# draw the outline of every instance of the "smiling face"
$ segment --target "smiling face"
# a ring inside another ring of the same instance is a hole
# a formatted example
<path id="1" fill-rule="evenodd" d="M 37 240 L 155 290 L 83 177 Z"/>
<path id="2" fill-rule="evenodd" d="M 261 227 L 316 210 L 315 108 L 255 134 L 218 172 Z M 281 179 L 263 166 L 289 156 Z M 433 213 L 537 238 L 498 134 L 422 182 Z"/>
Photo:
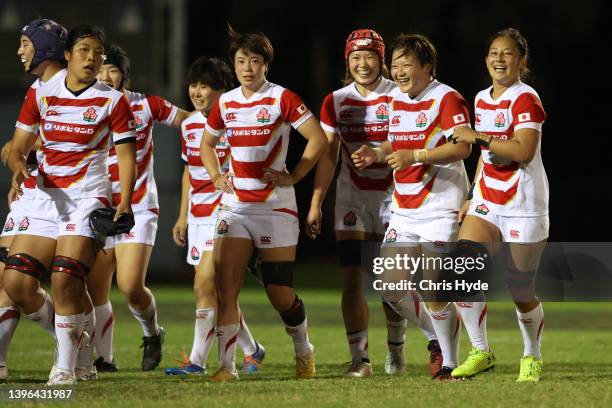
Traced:
<path id="1" fill-rule="evenodd" d="M 30 70 L 31 64 L 34 58 L 35 54 L 35 49 L 34 45 L 28 37 L 24 35 L 21 35 L 20 40 L 20 45 L 17 51 L 17 54 L 20 60 L 24 67 L 24 71 L 28 72 Z"/>
<path id="2" fill-rule="evenodd" d="M 96 77 L 96 79 L 117 90 L 122 91 L 123 75 L 118 67 L 112 64 L 103 64 L 99 72 Z"/>
<path id="3" fill-rule="evenodd" d="M 416 97 L 432 82 L 431 71 L 432 69 L 430 64 L 422 65 L 416 56 L 413 52 L 406 52 L 402 49 L 397 49 L 393 51 L 391 66 L 391 76 L 403 93 L 407 93 L 411 97 Z"/>
<path id="4" fill-rule="evenodd" d="M 499 85 L 508 87 L 518 81 L 522 70 L 526 67 L 526 58 L 522 56 L 516 42 L 511 38 L 504 36 L 500 36 L 491 43 L 486 59 L 486 65 L 494 85 Z"/>
<path id="5" fill-rule="evenodd" d="M 371 84 L 381 75 L 381 62 L 377 53 L 370 50 L 361 50 L 357 51 L 354 51 L 349 54 L 347 62 L 349 71 L 355 83 L 364 86 Z"/>
<path id="6" fill-rule="evenodd" d="M 268 66 L 265 62 L 263 56 L 251 53 L 247 50 L 241 49 L 234 54 L 234 67 L 236 76 L 242 87 L 254 92 L 258 90 L 264 81 Z"/>
<path id="7" fill-rule="evenodd" d="M 104 55 L 104 47 L 97 37 L 88 36 L 80 39 L 75 43 L 71 50 L 65 51 L 65 57 L 68 64 L 68 75 L 80 83 L 90 83 L 96 80 L 98 74 L 103 63 Z"/>
<path id="8" fill-rule="evenodd" d="M 201 82 L 189 84 L 188 91 L 190 99 L 195 109 L 202 112 L 207 113 L 211 110 L 215 102 L 219 99 L 220 95 L 225 91 L 223 90 L 215 90 L 208 85 Z"/>

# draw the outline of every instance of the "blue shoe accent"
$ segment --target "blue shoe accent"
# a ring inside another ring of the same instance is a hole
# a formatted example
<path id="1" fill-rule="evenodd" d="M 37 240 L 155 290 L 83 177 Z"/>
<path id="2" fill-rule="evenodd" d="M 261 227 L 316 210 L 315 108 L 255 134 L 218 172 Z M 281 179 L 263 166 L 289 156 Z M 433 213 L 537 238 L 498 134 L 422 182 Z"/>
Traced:
<path id="1" fill-rule="evenodd" d="M 253 354 L 245 356 L 243 360 L 243 366 L 242 371 L 247 374 L 251 374 L 258 371 L 265 357 L 265 349 L 259 343 L 255 343 L 257 344 L 257 350 Z"/>
<path id="2" fill-rule="evenodd" d="M 206 374 L 206 369 L 202 367 L 191 363 L 187 365 L 180 367 L 167 368 L 165 371 L 165 375 L 179 375 L 200 374 Z"/>

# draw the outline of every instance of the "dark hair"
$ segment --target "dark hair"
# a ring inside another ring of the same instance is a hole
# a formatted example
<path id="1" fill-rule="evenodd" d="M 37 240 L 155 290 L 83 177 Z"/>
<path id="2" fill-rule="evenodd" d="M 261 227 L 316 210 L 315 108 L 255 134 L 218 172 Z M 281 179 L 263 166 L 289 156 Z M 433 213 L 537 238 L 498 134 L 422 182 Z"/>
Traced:
<path id="1" fill-rule="evenodd" d="M 274 57 L 274 52 L 273 47 L 269 39 L 262 32 L 241 34 L 236 31 L 228 24 L 228 28 L 230 39 L 229 54 L 229 58 L 233 65 L 236 52 L 242 49 L 247 51 L 252 54 L 256 54 L 262 56 L 269 69 Z"/>
<path id="2" fill-rule="evenodd" d="M 392 48 L 393 52 L 401 49 L 402 52 L 398 58 L 410 53 L 413 53 L 421 65 L 425 65 L 427 64 L 431 65 L 431 75 L 434 79 L 436 77 L 437 57 L 437 51 L 430 39 L 423 35 L 419 34 L 401 34 L 395 38 L 392 44 Z"/>
<path id="3" fill-rule="evenodd" d="M 78 25 L 69 31 L 66 42 L 66 51 L 72 51 L 72 49 L 77 42 L 83 38 L 88 37 L 94 37 L 98 39 L 101 44 L 105 44 L 105 36 L 104 32 L 102 28 L 97 26 L 82 25 Z"/>
<path id="4" fill-rule="evenodd" d="M 520 32 L 520 31 L 514 28 L 506 28 L 496 33 L 489 39 L 488 43 L 487 52 L 489 50 L 492 44 L 497 38 L 504 37 L 511 39 L 517 47 L 521 56 L 525 58 L 526 63 L 524 68 L 521 69 L 519 76 L 521 79 L 529 76 L 531 71 L 527 68 L 527 64 L 529 55 L 529 50 L 527 40 Z"/>
<path id="5" fill-rule="evenodd" d="M 208 86 L 215 90 L 227 90 L 231 88 L 233 84 L 233 72 L 228 64 L 218 58 L 202 56 L 195 60 L 188 68 L 186 76 L 186 80 L 187 84 L 194 84 L 199 82 Z"/>
<path id="6" fill-rule="evenodd" d="M 122 81 L 120 86 L 123 88 L 130 77 L 130 61 L 128 56 L 126 52 L 119 46 L 115 44 L 110 44 L 105 47 L 106 53 L 106 58 L 103 64 L 109 64 L 113 65 L 119 69 L 122 74 Z"/>

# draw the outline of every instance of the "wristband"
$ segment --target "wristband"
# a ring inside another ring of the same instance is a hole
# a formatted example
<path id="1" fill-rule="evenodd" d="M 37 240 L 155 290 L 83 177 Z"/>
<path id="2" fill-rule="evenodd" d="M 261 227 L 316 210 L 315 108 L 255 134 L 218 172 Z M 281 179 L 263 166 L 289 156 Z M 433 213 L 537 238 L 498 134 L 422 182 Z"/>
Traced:
<path id="1" fill-rule="evenodd" d="M 492 140 L 492 136 L 484 134 L 485 133 L 477 133 L 475 138 L 474 140 L 474 144 L 476 144 L 482 147 L 484 147 L 488 149 Z"/>

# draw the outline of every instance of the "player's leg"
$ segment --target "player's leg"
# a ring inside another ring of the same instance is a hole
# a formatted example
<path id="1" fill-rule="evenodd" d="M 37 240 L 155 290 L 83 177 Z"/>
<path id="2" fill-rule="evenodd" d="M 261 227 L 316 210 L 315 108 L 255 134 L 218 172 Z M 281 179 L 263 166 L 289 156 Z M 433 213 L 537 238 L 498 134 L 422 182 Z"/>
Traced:
<path id="1" fill-rule="evenodd" d="M 364 287 L 365 268 L 361 265 L 361 248 L 367 234 L 363 231 L 336 230 L 336 239 L 340 254 L 340 269 L 342 280 L 341 308 L 352 362 L 346 371 L 344 376 L 355 377 L 369 377 L 373 374 L 368 352 L 368 328 L 369 312 L 367 303 L 365 298 Z"/>
<path id="2" fill-rule="evenodd" d="M 235 366 L 235 351 L 237 338 L 240 330 L 240 315 L 238 307 L 238 297 L 243 280 L 245 268 L 251 256 L 253 249 L 253 245 L 247 231 L 229 214 L 222 211 L 219 220 L 214 248 L 215 282 L 217 294 L 217 335 L 219 354 L 219 369 L 208 379 L 220 382 L 239 379 Z M 222 236 L 231 232 L 233 236 Z M 223 232 L 228 224 L 227 232 Z"/>
<path id="3" fill-rule="evenodd" d="M 130 311 L 134 317 L 140 324 L 143 331 L 143 356 L 141 367 L 143 371 L 154 370 L 162 359 L 162 348 L 164 333 L 163 328 L 158 324 L 156 303 L 153 294 L 145 285 L 145 278 L 152 249 L 152 245 L 137 243 L 117 243 L 115 249 L 117 268 L 117 284 L 120 290 L 126 297 Z"/>
<path id="4" fill-rule="evenodd" d="M 8 374 L 7 367 L 8 351 L 11 340 L 20 318 L 20 312 L 17 306 L 6 293 L 2 284 L 4 269 L 4 263 L 7 257 L 13 239 L 13 235 L 3 235 L 0 238 L 0 383 L 6 381 Z M 12 231 L 15 225 L 9 214 L 3 233 L 6 234 L 8 225 Z"/>
<path id="5" fill-rule="evenodd" d="M 93 354 L 93 338 L 95 334 L 96 318 L 92 299 L 88 292 L 86 282 L 85 289 L 82 294 L 83 317 L 83 337 L 79 346 L 75 367 L 75 374 L 78 381 L 92 381 L 97 379 L 97 370 L 94 365 Z"/>
<path id="6" fill-rule="evenodd" d="M 544 322 L 544 315 L 542 305 L 536 295 L 535 286 L 535 277 L 547 240 L 524 244 L 518 243 L 509 243 L 510 258 L 508 262 L 508 270 L 507 283 L 516 306 L 516 312 L 518 323 L 524 341 L 524 352 L 521 360 L 519 376 L 516 382 L 539 382 L 543 365 L 541 353 L 541 345 Z M 524 232 L 526 228 L 520 230 Z"/>
<path id="7" fill-rule="evenodd" d="M 76 381 L 75 368 L 78 350 L 84 340 L 83 336 L 85 321 L 84 295 L 86 291 L 85 281 L 94 262 L 97 249 L 92 237 L 78 235 L 63 235 L 58 237 L 56 253 L 53 260 L 51 281 L 55 308 L 55 327 L 57 342 L 57 356 L 55 365 L 51 372 L 48 385 L 71 384 Z"/>
<path id="8" fill-rule="evenodd" d="M 87 287 L 93 303 L 95 316 L 95 329 L 92 341 L 98 357 L 95 363 L 96 368 L 98 372 L 116 372 L 117 368 L 113 354 L 113 336 L 115 319 L 112 306 L 109 297 L 113 274 L 116 267 L 114 250 L 114 246 L 98 252 L 96 259 L 87 280 Z"/>
<path id="9" fill-rule="evenodd" d="M 56 246 L 56 240 L 48 237 L 21 234 L 14 237 L 5 266 L 3 274 L 3 286 L 6 293 L 12 302 L 20 308 L 26 318 L 36 323 L 53 336 L 55 336 L 54 320 L 54 306 L 51 298 L 40 285 L 40 278 L 48 272 L 53 260 Z"/>
<path id="10" fill-rule="evenodd" d="M 487 308 L 486 300 L 482 291 L 466 293 L 458 293 L 459 299 L 457 303 L 460 315 L 473 347 L 466 360 L 451 373 L 453 377 L 458 378 L 471 377 L 479 373 L 493 368 L 495 364 L 495 358 L 489 347 L 486 328 Z M 492 214 L 487 214 L 488 220 L 476 215 L 470 211 L 463 221 L 459 234 L 458 240 L 453 256 L 477 258 L 482 257 L 490 258 L 488 254 L 492 251 L 492 244 L 501 241 L 501 234 L 497 222 L 497 217 Z"/>

